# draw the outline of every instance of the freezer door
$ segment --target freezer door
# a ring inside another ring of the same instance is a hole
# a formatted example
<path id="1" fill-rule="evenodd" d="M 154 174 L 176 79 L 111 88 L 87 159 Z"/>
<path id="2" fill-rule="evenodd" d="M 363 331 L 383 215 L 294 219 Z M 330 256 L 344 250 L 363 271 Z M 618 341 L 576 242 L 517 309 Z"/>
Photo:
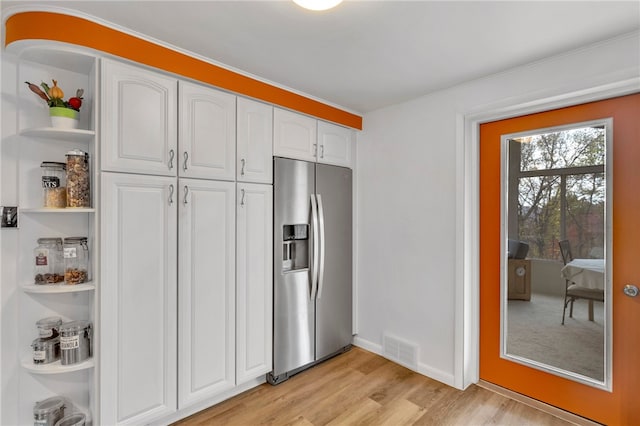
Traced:
<path id="1" fill-rule="evenodd" d="M 318 164 L 316 168 L 316 189 L 317 197 L 320 201 L 319 208 L 323 213 L 324 239 L 321 243 L 324 247 L 323 261 L 324 267 L 321 273 L 316 304 L 316 359 L 319 360 L 352 343 L 352 173 L 350 169 L 334 166 Z"/>
<path id="2" fill-rule="evenodd" d="M 311 260 L 311 249 L 313 242 L 310 201 L 314 190 L 315 174 L 314 164 L 302 161 L 274 158 L 274 309 L 273 376 L 278 376 L 314 361 L 315 339 L 314 319 L 315 315 L 315 306 L 311 294 L 310 272 Z"/>

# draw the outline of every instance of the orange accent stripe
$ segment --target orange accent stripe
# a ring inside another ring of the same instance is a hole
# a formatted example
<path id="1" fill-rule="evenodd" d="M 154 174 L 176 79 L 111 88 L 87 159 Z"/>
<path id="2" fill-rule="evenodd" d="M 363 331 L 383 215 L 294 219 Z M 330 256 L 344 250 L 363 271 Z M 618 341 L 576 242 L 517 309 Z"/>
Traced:
<path id="1" fill-rule="evenodd" d="M 139 38 L 82 18 L 53 12 L 33 12 L 16 13 L 6 20 L 6 46 L 19 40 L 39 39 L 63 42 L 94 49 L 193 79 L 227 90 L 322 119 L 360 130 L 362 129 L 362 117 L 320 102 L 209 63 Z"/>

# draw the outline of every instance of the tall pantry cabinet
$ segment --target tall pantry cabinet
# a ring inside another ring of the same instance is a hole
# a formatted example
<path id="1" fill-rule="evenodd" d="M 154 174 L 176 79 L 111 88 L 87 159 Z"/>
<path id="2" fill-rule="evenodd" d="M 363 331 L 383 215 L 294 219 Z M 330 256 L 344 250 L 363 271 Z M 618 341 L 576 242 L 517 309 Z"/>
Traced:
<path id="1" fill-rule="evenodd" d="M 270 370 L 271 330 L 264 325 L 271 322 L 271 185 L 236 184 L 236 96 L 126 64 L 104 60 L 102 68 L 102 117 L 108 117 L 102 140 L 102 234 L 103 266 L 103 280 L 112 283 L 101 298 L 101 322 L 110 326 L 103 336 L 103 360 L 101 383 L 102 423 L 106 424 L 139 424 L 159 420 L 200 403 L 214 403 L 237 390 L 237 384 L 256 379 Z M 264 169 L 264 154 L 269 157 L 269 169 L 257 174 L 270 183 L 271 140 L 269 122 L 258 105 L 240 110 L 247 128 L 238 133 L 251 135 L 243 146 L 259 145 L 240 159 L 239 182 L 244 173 Z M 236 231 L 241 237 L 236 248 Z M 236 284 L 236 266 L 240 279 Z"/>

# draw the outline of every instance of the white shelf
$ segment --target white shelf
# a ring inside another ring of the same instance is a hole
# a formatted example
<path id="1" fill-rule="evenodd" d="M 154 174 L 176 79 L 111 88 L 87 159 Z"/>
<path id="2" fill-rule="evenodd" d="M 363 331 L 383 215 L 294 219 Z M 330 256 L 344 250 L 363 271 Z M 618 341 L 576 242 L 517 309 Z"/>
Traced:
<path id="1" fill-rule="evenodd" d="M 32 354 L 28 354 L 23 358 L 21 363 L 24 368 L 30 372 L 36 374 L 50 375 L 53 374 L 60 374 L 94 368 L 95 364 L 92 357 L 82 362 L 69 365 L 62 365 L 60 360 L 46 364 L 34 364 L 33 361 Z"/>
<path id="2" fill-rule="evenodd" d="M 36 285 L 38 284 L 24 285 L 22 287 L 23 291 L 27 293 L 70 293 L 77 292 L 90 291 L 95 290 L 95 285 L 92 281 L 87 283 L 77 284 L 76 285 L 60 283 L 61 284 L 48 284 Z"/>
<path id="3" fill-rule="evenodd" d="M 21 135 L 26 136 L 50 139 L 73 142 L 90 142 L 95 136 L 95 131 L 91 130 L 77 129 L 70 129 L 47 127 L 42 128 L 37 128 L 27 129 L 20 132 Z"/>
<path id="4" fill-rule="evenodd" d="M 41 208 L 22 208 L 18 211 L 21 213 L 29 213 L 27 214 L 36 213 L 45 213 L 62 214 L 85 213 L 95 213 L 95 208 L 81 208 L 77 207 L 57 208 Z"/>

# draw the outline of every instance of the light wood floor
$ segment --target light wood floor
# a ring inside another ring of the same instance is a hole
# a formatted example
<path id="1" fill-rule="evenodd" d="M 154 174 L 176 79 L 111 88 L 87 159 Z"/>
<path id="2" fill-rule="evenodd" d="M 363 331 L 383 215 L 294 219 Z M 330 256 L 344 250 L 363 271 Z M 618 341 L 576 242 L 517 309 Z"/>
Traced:
<path id="1" fill-rule="evenodd" d="M 266 424 L 271 425 L 388 425 L 392 426 L 411 425 L 564 425 L 570 424 L 551 415 L 474 385 L 463 391 L 455 389 L 416 373 L 360 348 L 354 347 L 350 351 L 303 372 L 276 386 L 264 384 L 176 423 L 183 426 L 196 425 L 232 425 L 245 426 Z"/>

